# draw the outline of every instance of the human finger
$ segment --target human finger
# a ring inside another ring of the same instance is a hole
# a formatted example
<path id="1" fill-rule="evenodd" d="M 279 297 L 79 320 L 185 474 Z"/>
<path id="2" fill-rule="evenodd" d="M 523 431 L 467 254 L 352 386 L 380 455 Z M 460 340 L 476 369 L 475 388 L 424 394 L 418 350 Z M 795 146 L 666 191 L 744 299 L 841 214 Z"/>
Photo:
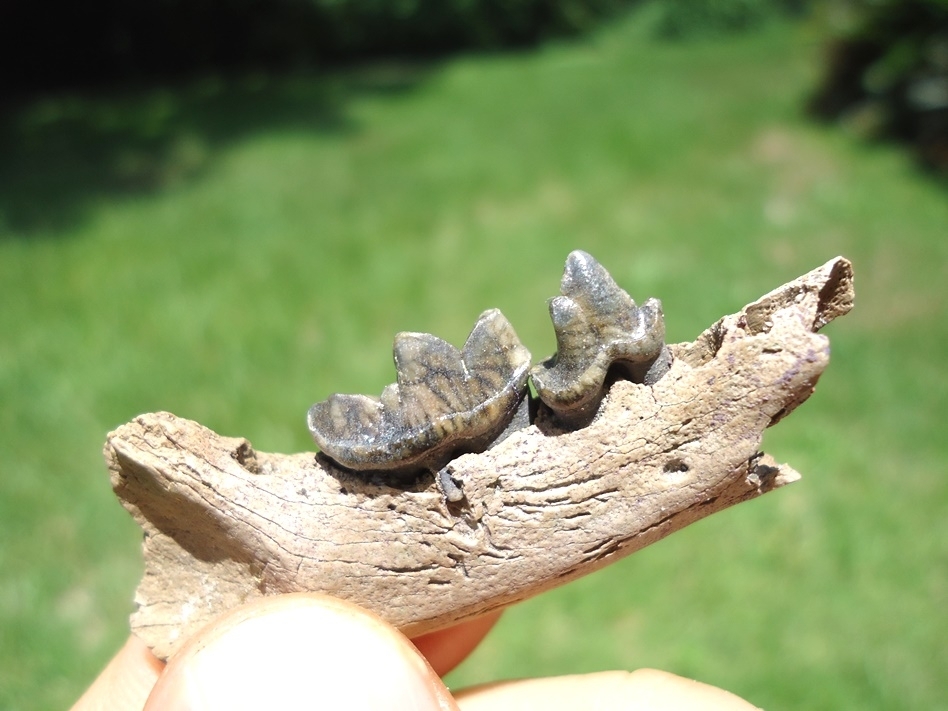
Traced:
<path id="1" fill-rule="evenodd" d="M 262 599 L 230 612 L 191 639 L 171 660 L 146 703 L 143 711 L 204 711 L 276 708 L 286 711 L 319 707 L 395 711 L 402 709 L 441 711 L 457 708 L 437 674 L 405 636 L 374 615 L 354 605 L 325 595 L 295 594 Z"/>
<path id="2" fill-rule="evenodd" d="M 757 708 L 725 690 L 649 668 L 632 672 L 613 671 L 582 675 L 520 680 L 491 684 L 461 691 L 455 695 L 461 711 L 540 711 L 573 711 L 577 709 L 621 711 L 753 711 Z"/>
<path id="3" fill-rule="evenodd" d="M 500 618 L 501 612 L 497 611 L 458 625 L 412 639 L 413 644 L 422 653 L 439 676 L 443 676 L 453 669 L 475 649 Z"/>
<path id="4" fill-rule="evenodd" d="M 140 711 L 165 665 L 153 655 L 142 641 L 132 635 L 99 676 L 72 708 L 72 711 Z"/>
<path id="5" fill-rule="evenodd" d="M 71 711 L 141 711 L 165 665 L 152 654 L 141 640 L 132 635 L 99 676 L 73 707 Z M 412 640 L 417 649 L 424 655 L 437 675 L 442 676 L 455 667 L 476 647 L 501 616 L 499 611 L 447 629 L 421 636 Z"/>

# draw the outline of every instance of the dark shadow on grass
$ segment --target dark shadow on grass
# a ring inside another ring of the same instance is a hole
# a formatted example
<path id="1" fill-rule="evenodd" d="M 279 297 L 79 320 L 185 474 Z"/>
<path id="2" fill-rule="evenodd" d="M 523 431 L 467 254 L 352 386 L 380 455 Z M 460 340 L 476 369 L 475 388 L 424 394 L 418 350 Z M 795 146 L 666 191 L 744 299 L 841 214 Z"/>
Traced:
<path id="1" fill-rule="evenodd" d="M 92 204 L 103 199 L 153 193 L 196 179 L 233 143 L 258 132 L 350 133 L 358 128 L 347 114 L 347 102 L 364 93 L 402 93 L 412 90 L 432 71 L 433 64 L 389 63 L 323 74 L 297 73 L 279 76 L 253 74 L 237 78 L 207 78 L 171 87 L 144 87 L 119 91 L 51 96 L 0 109 L 0 240 L 37 238 L 81 223 Z"/>

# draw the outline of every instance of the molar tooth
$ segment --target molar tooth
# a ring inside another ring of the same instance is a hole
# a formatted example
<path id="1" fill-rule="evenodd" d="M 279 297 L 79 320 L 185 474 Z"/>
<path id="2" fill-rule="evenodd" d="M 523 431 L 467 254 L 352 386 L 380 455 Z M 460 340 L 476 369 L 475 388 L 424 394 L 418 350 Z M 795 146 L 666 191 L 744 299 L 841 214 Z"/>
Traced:
<path id="1" fill-rule="evenodd" d="M 480 316 L 461 351 L 431 334 L 401 333 L 396 336 L 393 349 L 398 381 L 386 387 L 380 399 L 358 395 L 335 395 L 310 407 L 307 419 L 312 436 L 325 455 L 352 470 L 408 472 L 440 469 L 456 452 L 481 450 L 508 425 L 525 394 L 531 356 L 501 312 L 493 308 Z"/>
<path id="2" fill-rule="evenodd" d="M 588 253 L 578 250 L 569 254 L 561 283 L 561 295 L 550 299 L 549 308 L 557 338 L 557 353 L 533 368 L 530 374 L 540 398 L 555 414 L 561 422 L 571 427 L 585 426 L 594 417 L 602 398 L 607 375 L 613 366 L 622 370 L 624 375 L 635 382 L 651 384 L 664 374 L 670 364 L 670 354 L 664 343 L 665 330 L 661 302 L 651 297 L 640 308 L 615 282 L 606 270 Z"/>

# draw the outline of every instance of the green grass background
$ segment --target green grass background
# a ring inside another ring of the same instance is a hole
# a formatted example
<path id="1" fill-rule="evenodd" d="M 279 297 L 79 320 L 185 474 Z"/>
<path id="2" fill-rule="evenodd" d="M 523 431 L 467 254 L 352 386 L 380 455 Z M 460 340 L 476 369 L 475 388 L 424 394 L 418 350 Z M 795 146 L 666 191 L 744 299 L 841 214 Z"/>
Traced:
<path id="1" fill-rule="evenodd" d="M 948 494 L 946 481 L 948 208 L 944 186 L 921 174 L 898 148 L 868 144 L 805 119 L 800 108 L 819 75 L 821 35 L 815 28 L 778 24 L 748 35 L 675 44 L 649 40 L 646 16 L 638 14 L 583 39 L 530 52 L 474 56 L 427 64 L 379 64 L 316 76 L 205 79 L 183 87 L 43 100 L 5 118 L 0 135 L 0 557 L 0 709 L 67 708 L 122 642 L 140 569 L 139 532 L 110 491 L 100 452 L 107 431 L 142 412 L 166 409 L 273 452 L 312 449 L 303 419 L 309 405 L 335 391 L 377 393 L 392 379 L 391 340 L 397 330 L 424 330 L 461 344 L 480 311 L 499 306 L 538 359 L 555 348 L 544 301 L 556 293 L 565 256 L 574 247 L 591 251 L 636 299 L 662 298 L 670 341 L 689 340 L 718 317 L 840 253 L 856 264 L 857 307 L 829 328 L 834 358 L 811 401 L 767 435 L 764 448 L 805 474 L 801 483 L 705 520 L 612 567 L 511 609 L 475 656 L 448 678 L 453 687 L 500 678 L 651 666 L 721 685 L 766 708 L 948 709 L 945 636 L 948 629 Z"/>

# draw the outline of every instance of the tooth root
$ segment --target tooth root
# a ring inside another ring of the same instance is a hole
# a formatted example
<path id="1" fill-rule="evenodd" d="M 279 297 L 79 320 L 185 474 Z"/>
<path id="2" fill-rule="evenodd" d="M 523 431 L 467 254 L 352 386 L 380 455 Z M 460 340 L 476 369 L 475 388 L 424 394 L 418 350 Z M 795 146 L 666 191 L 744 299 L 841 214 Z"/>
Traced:
<path id="1" fill-rule="evenodd" d="M 550 308 L 558 349 L 555 355 L 532 369 L 531 376 L 540 398 L 562 423 L 572 427 L 586 425 L 595 415 L 603 396 L 605 381 L 610 368 L 618 365 L 636 382 L 654 381 L 668 368 L 668 352 L 664 345 L 664 322 L 660 302 L 652 297 L 639 308 L 628 294 L 619 287 L 605 269 L 588 252 L 574 251 L 569 255 L 561 282 L 561 295 L 550 300 Z M 661 361 L 661 367 L 650 368 L 657 361 Z"/>

